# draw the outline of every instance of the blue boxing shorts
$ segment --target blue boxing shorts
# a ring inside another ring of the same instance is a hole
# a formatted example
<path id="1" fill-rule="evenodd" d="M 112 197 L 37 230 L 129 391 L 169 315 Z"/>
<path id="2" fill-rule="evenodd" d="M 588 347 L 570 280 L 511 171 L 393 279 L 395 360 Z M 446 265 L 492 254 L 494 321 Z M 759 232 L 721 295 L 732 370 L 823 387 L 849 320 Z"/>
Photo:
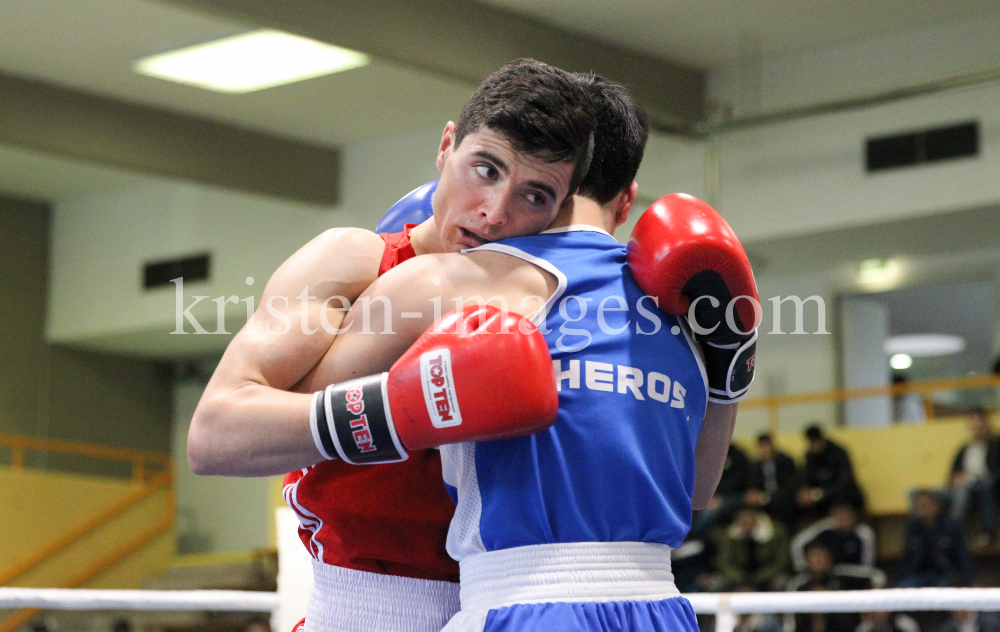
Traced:
<path id="1" fill-rule="evenodd" d="M 670 546 L 652 543 L 625 542 L 621 543 L 571 543 L 534 545 L 471 555 L 461 561 L 461 609 L 441 632 L 519 632 L 524 631 L 555 632 L 699 632 L 691 604 L 677 592 L 670 569 Z"/>

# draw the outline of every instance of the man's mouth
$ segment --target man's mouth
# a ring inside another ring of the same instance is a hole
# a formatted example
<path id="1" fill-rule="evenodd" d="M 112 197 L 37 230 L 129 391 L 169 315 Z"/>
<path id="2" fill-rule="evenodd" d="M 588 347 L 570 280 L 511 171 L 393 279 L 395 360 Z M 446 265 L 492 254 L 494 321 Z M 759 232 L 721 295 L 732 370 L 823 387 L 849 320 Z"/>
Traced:
<path id="1" fill-rule="evenodd" d="M 463 244 L 471 248 L 480 246 L 490 242 L 490 240 L 484 238 L 473 232 L 461 227 L 458 227 L 459 237 Z"/>

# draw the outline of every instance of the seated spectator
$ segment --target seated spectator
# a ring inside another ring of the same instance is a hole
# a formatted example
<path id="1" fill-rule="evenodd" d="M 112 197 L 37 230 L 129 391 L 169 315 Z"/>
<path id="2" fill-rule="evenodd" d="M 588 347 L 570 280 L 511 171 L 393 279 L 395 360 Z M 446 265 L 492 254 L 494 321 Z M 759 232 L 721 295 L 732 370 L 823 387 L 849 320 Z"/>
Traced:
<path id="1" fill-rule="evenodd" d="M 869 525 L 860 522 L 857 510 L 848 503 L 838 503 L 831 508 L 830 516 L 811 525 L 796 535 L 792 541 L 792 559 L 796 571 L 801 572 L 805 570 L 805 548 L 812 541 L 822 541 L 832 552 L 835 565 L 855 565 L 874 568 L 877 548 L 874 530 Z"/>
<path id="2" fill-rule="evenodd" d="M 926 422 L 927 416 L 923 397 L 915 392 L 902 392 L 894 395 L 893 400 L 894 419 L 896 423 L 909 424 L 917 424 Z M 905 385 L 910 381 L 905 373 L 894 372 L 892 378 L 892 384 L 896 386 Z"/>
<path id="3" fill-rule="evenodd" d="M 806 570 L 789 581 L 786 587 L 788 591 L 864 590 L 877 588 L 882 581 L 877 570 L 860 567 L 852 567 L 844 572 L 834 567 L 832 551 L 823 543 L 815 540 L 806 546 L 805 554 L 806 562 Z M 860 622 L 860 615 L 856 613 L 799 613 L 794 615 L 794 632 L 854 632 Z"/>
<path id="4" fill-rule="evenodd" d="M 712 592 L 720 590 L 719 582 L 714 572 L 713 561 L 715 553 L 711 540 L 696 539 L 688 537 L 680 547 L 671 550 L 671 568 L 676 586 L 681 593 L 702 592 L 708 591 Z"/>
<path id="5" fill-rule="evenodd" d="M 973 439 L 961 447 L 954 459 L 951 469 L 949 494 L 951 502 L 951 517 L 961 525 L 964 524 L 970 501 L 973 496 L 977 500 L 981 516 L 981 526 L 984 533 L 975 539 L 976 546 L 988 546 L 995 541 L 997 526 L 997 505 L 995 493 L 997 486 L 997 478 L 1000 473 L 1000 442 L 992 434 L 987 413 L 983 410 L 977 410 L 969 420 L 969 429 Z"/>
<path id="6" fill-rule="evenodd" d="M 692 537 L 699 538 L 705 537 L 710 529 L 717 524 L 728 521 L 733 511 L 741 504 L 743 495 L 746 491 L 749 478 L 750 462 L 745 453 L 735 444 L 730 444 L 720 481 L 713 496 L 710 500 L 706 509 L 697 513 L 693 518 L 691 527 L 689 532 Z"/>
<path id="7" fill-rule="evenodd" d="M 990 613 L 970 611 L 955 611 L 951 613 L 951 617 L 943 623 L 937 632 L 1000 632 L 1000 621 L 995 613 Z"/>
<path id="8" fill-rule="evenodd" d="M 866 613 L 862 615 L 862 622 L 855 631 L 857 632 L 920 632 L 920 627 L 914 618 L 902 613 L 883 612 L 878 612 Z"/>
<path id="9" fill-rule="evenodd" d="M 897 571 L 896 587 L 958 587 L 970 585 L 973 577 L 972 565 L 962 528 L 943 511 L 943 500 L 932 490 L 920 490 L 914 495 L 915 515 L 907 524 L 905 535 L 904 552 Z"/>
<path id="10" fill-rule="evenodd" d="M 797 514 L 795 495 L 797 480 L 797 468 L 792 458 L 775 447 L 771 435 L 763 432 L 757 438 L 758 460 L 751 466 L 749 488 L 744 497 L 744 502 L 761 507 L 770 515 L 784 524 L 789 533 L 794 530 Z"/>
<path id="11" fill-rule="evenodd" d="M 720 543 L 718 565 L 723 578 L 724 589 L 734 591 L 765 591 L 779 589 L 787 577 L 789 541 L 783 525 L 772 520 L 766 513 L 755 507 L 744 505 L 739 508 L 733 523 L 726 531 Z"/>
<path id="12" fill-rule="evenodd" d="M 854 506 L 860 511 L 865 507 L 863 496 L 856 482 L 849 456 L 845 449 L 826 438 L 818 425 L 812 425 L 806 429 L 807 449 L 802 484 L 799 489 L 797 498 L 800 509 L 818 519 L 826 515 L 834 504 L 848 503 Z"/>

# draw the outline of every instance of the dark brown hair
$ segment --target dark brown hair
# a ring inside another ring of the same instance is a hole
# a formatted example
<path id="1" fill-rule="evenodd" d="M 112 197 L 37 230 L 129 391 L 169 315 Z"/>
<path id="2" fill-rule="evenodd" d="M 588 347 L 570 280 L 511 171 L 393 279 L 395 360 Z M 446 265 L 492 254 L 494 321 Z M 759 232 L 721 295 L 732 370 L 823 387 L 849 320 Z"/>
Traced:
<path id="1" fill-rule="evenodd" d="M 462 109 L 456 125 L 455 146 L 459 145 L 466 136 L 485 127 L 503 136 L 516 150 L 549 162 L 572 162 L 574 166 L 569 189 L 569 193 L 575 192 L 587 173 L 593 152 L 595 119 L 591 96 L 588 90 L 571 74 L 533 59 L 517 59 L 490 75 L 479 87 Z"/>
<path id="2" fill-rule="evenodd" d="M 641 163 L 649 133 L 649 119 L 645 111 L 624 86 L 592 73 L 574 75 L 590 90 L 597 121 L 594 138 L 594 149 L 589 171 L 580 186 L 579 194 L 603 205 L 615 198 L 621 191 L 632 183 Z"/>

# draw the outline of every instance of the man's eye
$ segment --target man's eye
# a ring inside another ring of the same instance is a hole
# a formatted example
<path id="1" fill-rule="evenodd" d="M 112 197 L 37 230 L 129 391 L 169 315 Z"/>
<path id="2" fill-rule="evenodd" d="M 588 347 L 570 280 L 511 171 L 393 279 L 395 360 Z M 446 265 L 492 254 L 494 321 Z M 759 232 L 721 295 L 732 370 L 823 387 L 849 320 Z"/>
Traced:
<path id="1" fill-rule="evenodd" d="M 488 179 L 495 179 L 497 174 L 496 169 L 489 165 L 476 165 L 475 168 L 481 177 Z"/>
<path id="2" fill-rule="evenodd" d="M 527 193 L 526 198 L 530 204 L 537 206 L 544 204 L 544 198 L 540 194 L 534 193 Z"/>

